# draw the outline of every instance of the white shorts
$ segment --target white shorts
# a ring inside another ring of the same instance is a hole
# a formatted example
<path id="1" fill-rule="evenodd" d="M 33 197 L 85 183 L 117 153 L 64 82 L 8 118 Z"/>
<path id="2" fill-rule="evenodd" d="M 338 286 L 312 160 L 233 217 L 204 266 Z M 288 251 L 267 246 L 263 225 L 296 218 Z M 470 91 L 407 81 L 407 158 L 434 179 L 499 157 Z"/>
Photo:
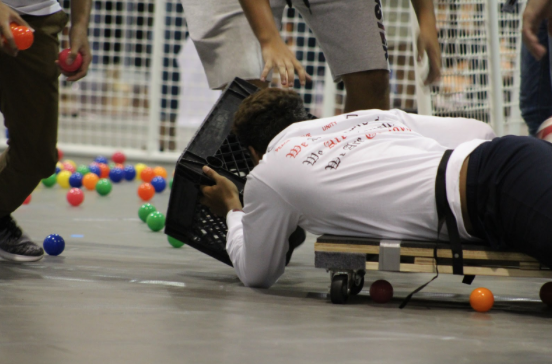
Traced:
<path id="1" fill-rule="evenodd" d="M 259 42 L 252 31 L 238 0 L 182 0 L 182 3 L 190 37 L 193 41 L 201 60 L 211 89 L 220 89 L 237 77 L 248 80 L 259 79 L 264 67 Z"/>

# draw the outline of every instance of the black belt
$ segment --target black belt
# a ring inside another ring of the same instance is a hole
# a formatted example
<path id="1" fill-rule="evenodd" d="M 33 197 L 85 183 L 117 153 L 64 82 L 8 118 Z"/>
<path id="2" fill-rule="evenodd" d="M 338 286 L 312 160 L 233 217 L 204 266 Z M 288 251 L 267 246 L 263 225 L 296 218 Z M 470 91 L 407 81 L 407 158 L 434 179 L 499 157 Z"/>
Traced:
<path id="1" fill-rule="evenodd" d="M 453 150 L 446 150 L 438 167 L 435 185 L 435 195 L 438 217 L 438 237 L 443 224 L 446 222 L 452 253 L 452 260 L 453 274 L 458 275 L 463 275 L 463 255 L 460 237 L 457 224 L 456 219 L 448 203 L 446 188 L 446 171 L 448 162 Z"/>

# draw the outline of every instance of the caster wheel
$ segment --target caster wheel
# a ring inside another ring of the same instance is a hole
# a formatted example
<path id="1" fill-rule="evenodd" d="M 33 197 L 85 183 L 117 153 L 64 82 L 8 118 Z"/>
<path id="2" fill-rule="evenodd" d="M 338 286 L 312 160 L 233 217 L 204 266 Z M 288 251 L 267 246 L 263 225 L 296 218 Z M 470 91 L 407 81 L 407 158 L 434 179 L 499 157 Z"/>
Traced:
<path id="1" fill-rule="evenodd" d="M 333 276 L 331 284 L 330 292 L 331 302 L 335 304 L 343 304 L 347 302 L 348 296 L 348 276 L 343 274 Z"/>
<path id="2" fill-rule="evenodd" d="M 359 294 L 362 290 L 364 286 L 364 277 L 365 273 L 362 271 L 354 275 L 353 282 L 352 286 L 349 293 L 351 295 L 355 295 Z"/>

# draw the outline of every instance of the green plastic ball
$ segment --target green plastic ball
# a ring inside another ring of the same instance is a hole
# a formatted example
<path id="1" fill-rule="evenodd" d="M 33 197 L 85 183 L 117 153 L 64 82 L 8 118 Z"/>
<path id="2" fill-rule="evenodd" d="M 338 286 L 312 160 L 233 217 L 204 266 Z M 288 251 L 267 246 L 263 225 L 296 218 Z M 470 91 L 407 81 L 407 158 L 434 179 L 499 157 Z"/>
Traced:
<path id="1" fill-rule="evenodd" d="M 110 170 L 116 167 L 116 164 L 114 162 L 110 162 L 109 161 L 108 166 Z"/>
<path id="2" fill-rule="evenodd" d="M 76 168 L 76 172 L 77 172 L 84 176 L 85 175 L 90 172 L 89 168 L 85 165 L 80 165 Z"/>
<path id="3" fill-rule="evenodd" d="M 95 188 L 98 193 L 103 196 L 107 195 L 111 192 L 112 188 L 112 184 L 111 183 L 108 179 L 102 178 L 97 183 Z"/>
<path id="4" fill-rule="evenodd" d="M 149 203 L 145 203 L 147 204 L 144 204 L 139 208 L 138 215 L 140 219 L 144 222 L 146 222 L 148 215 L 152 213 L 152 212 L 156 212 L 157 210 L 154 206 Z"/>
<path id="5" fill-rule="evenodd" d="M 168 239 L 168 242 L 175 248 L 180 248 L 185 244 L 179 240 L 167 235 Z"/>
<path id="6" fill-rule="evenodd" d="M 165 216 L 161 213 L 157 211 L 150 213 L 147 218 L 146 222 L 149 228 L 153 231 L 160 231 L 165 225 Z"/>
<path id="7" fill-rule="evenodd" d="M 55 172 L 54 174 L 47 178 L 43 179 L 42 178 L 42 183 L 47 187 L 51 187 L 56 184 L 57 180 Z"/>
<path id="8" fill-rule="evenodd" d="M 173 182 L 173 178 L 171 178 L 169 182 L 169 188 L 172 189 Z"/>

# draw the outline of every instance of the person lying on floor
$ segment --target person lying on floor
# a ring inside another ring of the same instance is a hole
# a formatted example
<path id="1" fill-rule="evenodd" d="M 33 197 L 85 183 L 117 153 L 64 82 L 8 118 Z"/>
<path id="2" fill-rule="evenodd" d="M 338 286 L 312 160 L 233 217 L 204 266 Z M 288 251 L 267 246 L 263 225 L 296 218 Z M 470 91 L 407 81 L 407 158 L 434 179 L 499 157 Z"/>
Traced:
<path id="1" fill-rule="evenodd" d="M 245 99 L 235 115 L 233 131 L 249 150 L 256 165 L 247 177 L 242 208 L 236 186 L 206 166 L 203 172 L 216 181 L 216 186 L 201 186 L 203 195 L 201 202 L 215 214 L 226 217 L 228 228 L 226 247 L 239 278 L 248 287 L 271 287 L 284 272 L 289 235 L 299 226 L 314 234 L 328 234 L 358 237 L 431 241 L 447 241 L 451 235 L 446 228 L 440 229 L 435 195 L 437 170 L 447 150 L 453 150 L 442 178 L 444 189 L 461 241 L 478 241 L 496 248 L 520 251 L 536 258 L 548 267 L 552 264 L 552 144 L 535 138 L 516 136 L 497 137 L 487 124 L 473 119 L 433 117 L 406 113 L 399 110 L 365 110 L 322 119 L 308 120 L 300 96 L 291 90 L 265 89 Z"/>

